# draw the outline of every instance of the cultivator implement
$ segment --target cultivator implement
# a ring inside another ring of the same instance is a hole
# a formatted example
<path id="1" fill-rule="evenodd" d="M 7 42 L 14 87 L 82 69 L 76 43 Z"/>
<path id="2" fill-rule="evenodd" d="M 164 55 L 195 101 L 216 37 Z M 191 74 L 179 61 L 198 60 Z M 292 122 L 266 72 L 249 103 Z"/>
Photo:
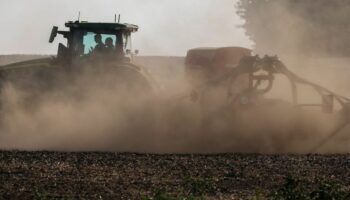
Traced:
<path id="1" fill-rule="evenodd" d="M 224 109 L 232 109 L 237 112 L 242 107 L 247 108 L 251 108 L 257 105 L 261 105 L 261 102 L 266 102 L 264 95 L 272 90 L 276 81 L 275 76 L 280 75 L 285 76 L 288 80 L 290 84 L 290 89 L 292 98 L 290 102 L 292 106 L 298 109 L 302 109 L 308 107 L 319 108 L 320 114 L 331 114 L 337 111 L 341 116 L 332 130 L 315 146 L 310 149 L 311 152 L 316 152 L 324 145 L 343 130 L 350 122 L 350 99 L 321 86 L 300 77 L 291 71 L 279 60 L 277 56 L 266 56 L 262 58 L 258 56 L 244 56 L 236 67 L 232 68 L 229 72 L 217 78 L 208 81 L 195 89 L 197 96 L 201 96 L 209 86 L 221 84 L 223 82 L 228 82 L 227 87 L 227 105 Z M 311 87 L 319 95 L 321 103 L 309 104 L 300 103 L 298 99 L 299 95 L 299 87 L 303 85 Z M 245 88 L 238 93 L 234 89 L 236 84 L 235 80 L 242 76 L 247 77 Z"/>

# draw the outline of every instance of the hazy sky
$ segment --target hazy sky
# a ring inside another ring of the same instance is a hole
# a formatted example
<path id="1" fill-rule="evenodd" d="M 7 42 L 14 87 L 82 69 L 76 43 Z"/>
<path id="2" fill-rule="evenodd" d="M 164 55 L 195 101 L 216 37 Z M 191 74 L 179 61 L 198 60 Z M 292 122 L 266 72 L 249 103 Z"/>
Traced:
<path id="1" fill-rule="evenodd" d="M 121 14 L 121 21 L 139 25 L 140 29 L 133 37 L 133 49 L 139 49 L 141 54 L 146 55 L 185 55 L 187 49 L 204 46 L 239 46 L 250 47 L 251 43 L 241 28 L 236 28 L 244 22 L 236 15 L 235 0 L 0 0 L 0 22 L 1 26 L 0 49 L 0 54 L 9 54 L 18 53 L 29 54 L 52 54 L 56 53 L 57 45 L 59 41 L 65 41 L 61 39 L 56 40 L 54 44 L 49 44 L 48 39 L 52 26 L 57 25 L 64 30 L 64 22 L 70 20 L 77 20 L 79 10 L 81 13 L 81 20 L 102 22 L 114 21 L 114 13 Z"/>

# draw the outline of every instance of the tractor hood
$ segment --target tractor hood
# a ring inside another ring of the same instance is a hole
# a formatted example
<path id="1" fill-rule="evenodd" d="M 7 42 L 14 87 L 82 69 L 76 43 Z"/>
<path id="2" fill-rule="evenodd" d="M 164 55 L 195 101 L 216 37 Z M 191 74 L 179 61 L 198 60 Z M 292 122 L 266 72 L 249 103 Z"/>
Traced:
<path id="1" fill-rule="evenodd" d="M 26 61 L 18 62 L 10 64 L 0 66 L 0 70 L 9 70 L 25 68 L 38 68 L 49 67 L 53 67 L 53 62 L 55 59 L 55 57 L 50 57 L 46 58 L 43 58 L 30 60 Z"/>

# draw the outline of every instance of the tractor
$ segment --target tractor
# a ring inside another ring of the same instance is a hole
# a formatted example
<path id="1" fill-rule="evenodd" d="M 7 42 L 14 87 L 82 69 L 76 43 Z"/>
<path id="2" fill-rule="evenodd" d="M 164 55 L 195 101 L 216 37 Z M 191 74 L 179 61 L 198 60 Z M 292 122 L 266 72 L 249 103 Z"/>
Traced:
<path id="1" fill-rule="evenodd" d="M 145 68 L 133 63 L 133 58 L 137 51 L 132 52 L 131 45 L 131 34 L 138 30 L 138 26 L 129 24 L 115 23 L 98 23 L 78 21 L 65 23 L 67 30 L 58 30 L 58 27 L 53 27 L 49 40 L 51 44 L 59 34 L 68 42 L 65 44 L 59 43 L 57 56 L 21 62 L 0 66 L 0 127 L 6 129 L 10 116 L 24 115 L 33 117 L 37 113 L 46 113 L 58 121 L 61 115 L 60 110 L 68 109 L 77 114 L 79 119 L 83 120 L 82 127 L 86 123 L 96 123 L 96 127 L 101 127 L 101 141 L 105 141 L 102 148 L 110 150 L 115 148 L 114 139 L 122 133 L 130 133 L 128 137 L 142 129 L 146 138 L 150 135 L 146 133 L 153 131 L 155 124 L 155 117 L 153 101 L 157 94 L 157 88 L 155 82 Z M 138 146 L 141 142 L 142 137 L 132 139 Z M 87 122 L 80 118 L 89 117 L 96 120 Z M 84 117 L 80 113 L 86 113 Z"/>
<path id="2" fill-rule="evenodd" d="M 133 56 L 139 51 L 132 52 L 131 42 L 131 34 L 138 31 L 138 26 L 130 24 L 118 23 L 99 23 L 79 21 L 70 21 L 64 24 L 68 30 L 58 30 L 58 27 L 54 26 L 49 39 L 50 43 L 54 42 L 57 35 L 61 35 L 67 40 L 66 44 L 59 43 L 57 56 L 21 62 L 0 66 L 1 89 L 2 89 L 10 84 L 17 89 L 29 93 L 23 100 L 31 105 L 36 102 L 48 92 L 58 92 L 67 91 L 74 95 L 79 96 L 84 91 L 93 87 L 103 86 L 124 91 L 122 94 L 124 99 L 137 99 L 144 98 L 155 95 L 156 88 L 152 78 L 143 67 L 136 65 L 132 63 Z"/>

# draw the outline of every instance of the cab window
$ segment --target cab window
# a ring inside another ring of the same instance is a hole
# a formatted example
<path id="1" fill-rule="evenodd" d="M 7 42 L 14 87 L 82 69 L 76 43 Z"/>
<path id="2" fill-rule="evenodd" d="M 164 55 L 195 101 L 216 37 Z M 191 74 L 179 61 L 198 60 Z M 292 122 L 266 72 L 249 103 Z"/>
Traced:
<path id="1" fill-rule="evenodd" d="M 83 43 L 84 49 L 83 54 L 86 55 L 90 53 L 94 50 L 97 45 L 96 41 L 95 40 L 95 36 L 99 33 L 90 32 L 86 32 L 83 37 Z M 112 34 L 100 34 L 102 39 L 102 44 L 106 47 L 107 44 L 107 47 L 115 49 L 118 41 L 117 40 L 117 36 Z M 108 44 L 108 40 L 112 41 L 112 43 L 109 47 Z"/>

